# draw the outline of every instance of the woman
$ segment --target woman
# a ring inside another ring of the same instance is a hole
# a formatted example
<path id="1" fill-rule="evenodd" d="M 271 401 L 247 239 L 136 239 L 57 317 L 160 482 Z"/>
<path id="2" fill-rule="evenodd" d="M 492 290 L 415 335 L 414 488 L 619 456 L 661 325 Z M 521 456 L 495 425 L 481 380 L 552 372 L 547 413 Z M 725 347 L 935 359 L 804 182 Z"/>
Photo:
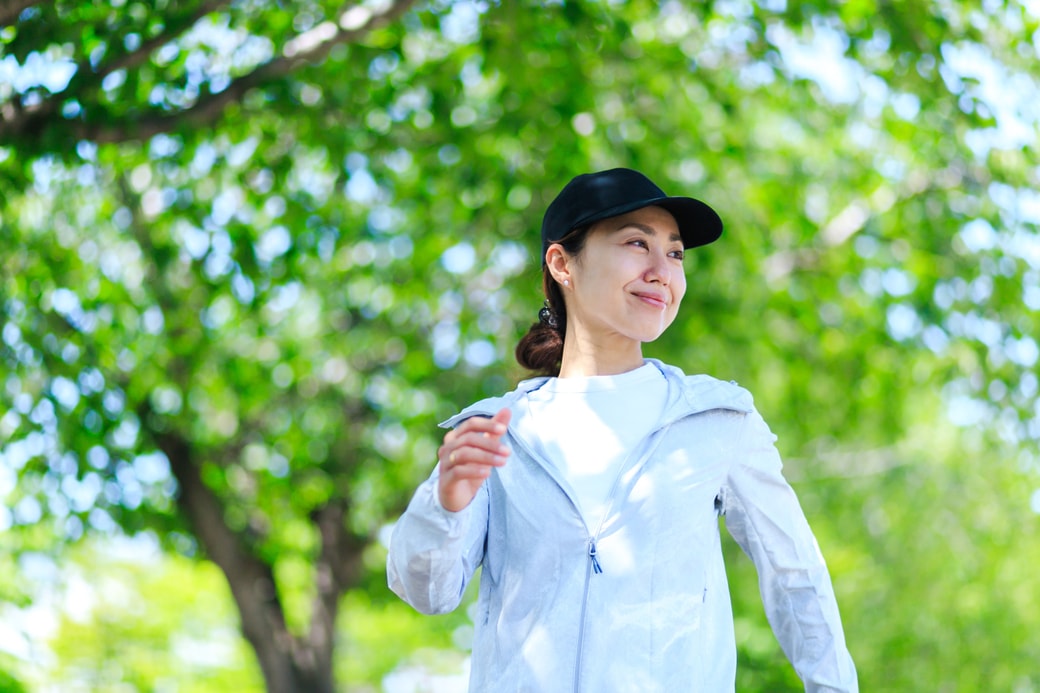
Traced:
<path id="1" fill-rule="evenodd" d="M 455 609 L 478 565 L 481 569 L 470 691 L 721 691 L 734 689 L 736 658 L 732 616 L 719 536 L 718 515 L 758 568 L 763 601 L 774 632 L 808 691 L 856 691 L 857 683 L 826 566 L 790 485 L 784 480 L 773 436 L 743 388 L 702 375 L 686 376 L 678 369 L 642 356 L 642 343 L 655 340 L 674 320 L 686 288 L 682 257 L 687 249 L 711 243 L 721 235 L 722 221 L 706 204 L 690 198 L 669 197 L 641 173 L 616 168 L 574 178 L 548 207 L 541 227 L 546 308 L 516 349 L 520 364 L 546 376 L 527 380 L 506 396 L 480 401 L 449 420 L 436 471 L 419 489 L 393 532 L 388 560 L 390 588 L 422 613 L 442 613 Z"/>

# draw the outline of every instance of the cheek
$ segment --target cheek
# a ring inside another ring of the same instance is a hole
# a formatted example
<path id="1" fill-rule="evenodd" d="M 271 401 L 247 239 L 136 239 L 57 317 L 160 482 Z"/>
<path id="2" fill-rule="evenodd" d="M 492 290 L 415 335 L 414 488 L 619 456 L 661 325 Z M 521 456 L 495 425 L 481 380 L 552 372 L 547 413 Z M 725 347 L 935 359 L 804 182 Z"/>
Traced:
<path id="1" fill-rule="evenodd" d="M 673 280 L 671 286 L 674 300 L 677 305 L 683 298 L 687 288 L 687 282 L 685 274 L 678 274 Z"/>

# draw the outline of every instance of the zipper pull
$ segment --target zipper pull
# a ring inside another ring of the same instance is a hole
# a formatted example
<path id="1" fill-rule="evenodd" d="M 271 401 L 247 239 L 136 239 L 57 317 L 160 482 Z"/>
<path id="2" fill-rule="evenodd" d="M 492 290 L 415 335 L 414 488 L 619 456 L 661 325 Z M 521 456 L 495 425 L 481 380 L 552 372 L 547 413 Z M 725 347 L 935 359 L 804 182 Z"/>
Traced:
<path id="1" fill-rule="evenodd" d="M 593 570 L 594 574 L 599 574 L 603 572 L 603 571 L 597 558 L 597 552 L 595 542 L 594 540 L 590 541 L 589 556 L 592 562 Z"/>

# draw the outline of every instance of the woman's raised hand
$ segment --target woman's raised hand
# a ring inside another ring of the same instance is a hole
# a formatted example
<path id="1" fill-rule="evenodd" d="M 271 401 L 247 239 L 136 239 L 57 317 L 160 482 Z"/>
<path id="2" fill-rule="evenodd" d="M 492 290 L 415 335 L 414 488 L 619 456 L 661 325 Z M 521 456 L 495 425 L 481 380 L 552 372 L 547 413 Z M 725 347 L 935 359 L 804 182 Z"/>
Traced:
<path id="1" fill-rule="evenodd" d="M 442 445 L 439 449 L 440 471 L 438 486 L 439 499 L 443 507 L 453 513 L 463 509 L 470 503 L 493 468 L 503 466 L 511 451 L 500 441 L 507 429 L 512 412 L 504 407 L 491 418 L 481 417 L 471 417 L 446 434 Z"/>

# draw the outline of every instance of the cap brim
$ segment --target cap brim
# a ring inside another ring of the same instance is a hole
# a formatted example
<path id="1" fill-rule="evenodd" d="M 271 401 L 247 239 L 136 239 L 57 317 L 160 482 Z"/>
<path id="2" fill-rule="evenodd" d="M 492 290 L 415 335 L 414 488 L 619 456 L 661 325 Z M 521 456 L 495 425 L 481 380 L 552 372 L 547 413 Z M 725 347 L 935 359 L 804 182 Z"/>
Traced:
<path id="1" fill-rule="evenodd" d="M 675 218 L 685 249 L 711 244 L 721 236 L 723 229 L 721 218 L 712 208 L 697 199 L 686 197 L 670 197 L 666 196 L 633 201 L 603 210 L 578 221 L 574 228 L 591 224 L 601 220 L 620 215 L 649 206 L 658 206 L 666 210 Z"/>
<path id="2" fill-rule="evenodd" d="M 685 197 L 670 197 L 654 203 L 670 212 L 676 219 L 685 248 L 691 248 L 706 245 L 716 241 L 721 235 L 723 231 L 723 224 L 721 218 L 711 207 L 697 199 Z"/>

